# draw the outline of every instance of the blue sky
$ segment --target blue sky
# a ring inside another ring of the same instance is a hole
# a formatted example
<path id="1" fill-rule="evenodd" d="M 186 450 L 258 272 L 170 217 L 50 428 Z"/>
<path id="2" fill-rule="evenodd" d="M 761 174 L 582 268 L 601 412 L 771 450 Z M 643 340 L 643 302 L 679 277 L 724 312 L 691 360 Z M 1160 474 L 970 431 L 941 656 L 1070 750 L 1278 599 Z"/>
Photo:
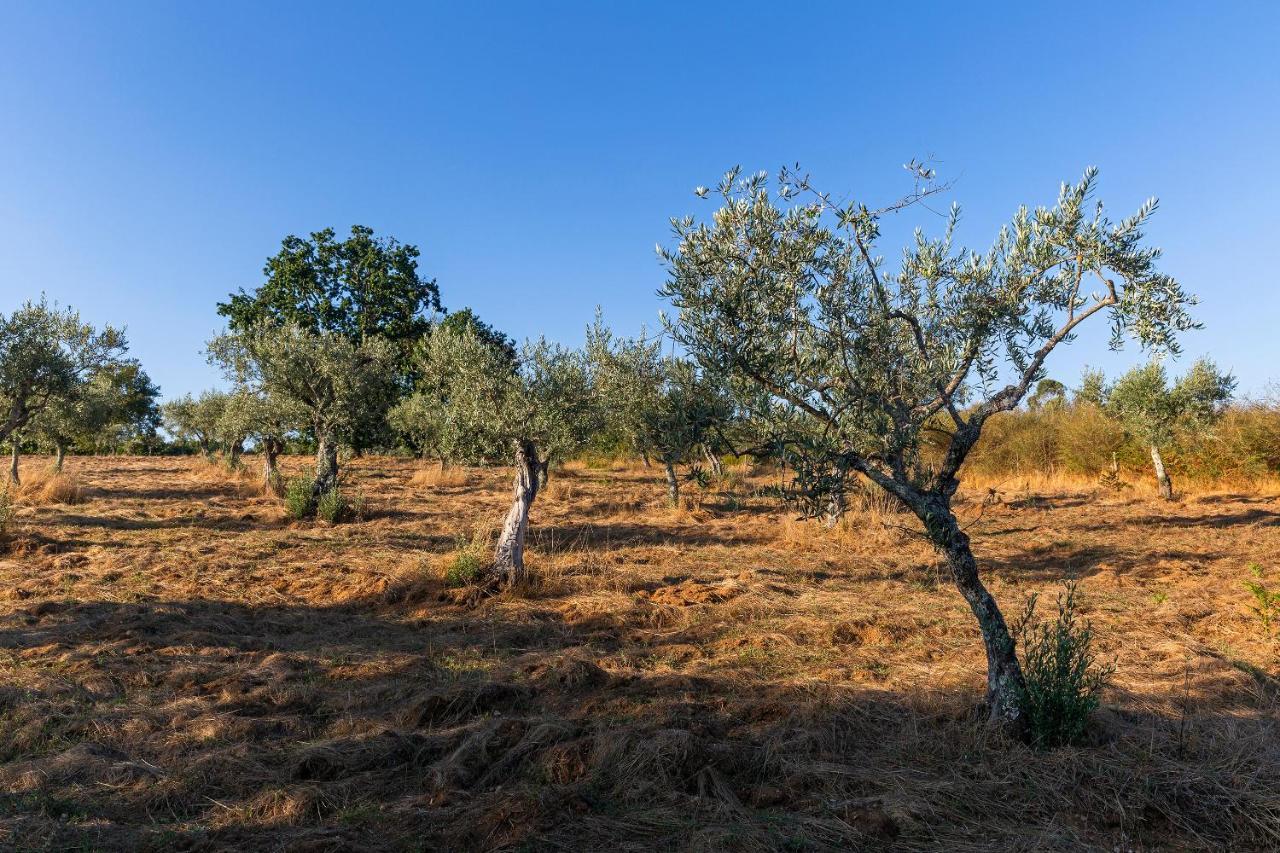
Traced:
<path id="1" fill-rule="evenodd" d="M 1252 392 L 1280 374 L 1278 173 L 1272 160 L 1280 134 L 1280 3 L 867 4 L 613 3 L 326 4 L 4 3 L 0 7 L 0 312 L 42 291 L 94 321 L 128 325 L 133 350 L 169 397 L 219 381 L 199 352 L 219 325 L 214 304 L 236 288 L 257 285 L 264 260 L 287 234 L 361 223 L 421 247 L 423 272 L 437 278 L 447 308 L 469 307 L 516 338 L 540 334 L 576 345 L 597 304 L 622 332 L 656 325 L 662 272 L 652 250 L 673 215 L 711 211 L 690 192 L 738 162 L 751 171 L 799 160 L 824 187 L 874 202 L 890 200 L 910 187 L 902 162 L 931 155 L 965 209 L 964 241 L 984 248 L 1019 203 L 1047 203 L 1089 163 L 1102 168 L 1100 195 L 1119 217 L 1153 194 L 1163 202 L 1149 235 L 1167 250 L 1164 267 L 1200 296 L 1204 330 L 1186 336 L 1186 358 L 1210 353 Z M 1050 372 L 1071 382 L 1086 362 L 1116 372 L 1138 353 L 1110 354 L 1100 329 L 1054 357 Z"/>

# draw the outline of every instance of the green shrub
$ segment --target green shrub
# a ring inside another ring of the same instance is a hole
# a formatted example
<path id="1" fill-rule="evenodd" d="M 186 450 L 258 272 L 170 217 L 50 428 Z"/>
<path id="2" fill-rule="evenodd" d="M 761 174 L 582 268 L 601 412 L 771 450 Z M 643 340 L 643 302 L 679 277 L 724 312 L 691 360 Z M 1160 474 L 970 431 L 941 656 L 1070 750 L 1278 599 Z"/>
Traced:
<path id="1" fill-rule="evenodd" d="M 339 486 L 327 492 L 320 495 L 316 503 L 315 512 L 318 518 L 332 524 L 362 519 L 365 515 L 366 503 L 364 496 L 359 494 L 349 499 Z"/>
<path id="2" fill-rule="evenodd" d="M 317 510 L 316 502 L 313 493 L 314 481 L 306 476 L 288 480 L 285 490 L 284 498 L 286 511 L 290 518 L 300 520 L 312 516 Z"/>
<path id="3" fill-rule="evenodd" d="M 488 557 L 490 538 L 487 531 L 476 530 L 469 541 L 463 536 L 458 537 L 457 550 L 445 569 L 444 579 L 449 587 L 459 587 L 476 583 L 483 576 L 490 565 Z"/>
<path id="4" fill-rule="evenodd" d="M 1269 638 L 1274 635 L 1274 626 L 1280 622 L 1280 590 L 1271 591 L 1263 582 L 1263 570 L 1260 564 L 1254 563 L 1249 566 L 1250 572 L 1257 579 L 1253 581 L 1245 581 L 1244 585 L 1253 596 L 1255 604 L 1250 608 L 1260 620 L 1263 629 Z"/>
<path id="5" fill-rule="evenodd" d="M 1093 635 L 1091 625 L 1078 617 L 1076 610 L 1076 583 L 1068 582 L 1057 600 L 1057 615 L 1052 621 L 1035 619 L 1036 595 L 1030 596 L 1014 631 L 1022 650 L 1022 664 L 1025 687 L 1019 703 L 1027 721 L 1032 744 L 1040 748 L 1050 748 L 1078 742 L 1085 732 L 1090 714 L 1098 707 L 1100 694 L 1115 670 L 1114 664 L 1098 664 L 1092 648 Z"/>

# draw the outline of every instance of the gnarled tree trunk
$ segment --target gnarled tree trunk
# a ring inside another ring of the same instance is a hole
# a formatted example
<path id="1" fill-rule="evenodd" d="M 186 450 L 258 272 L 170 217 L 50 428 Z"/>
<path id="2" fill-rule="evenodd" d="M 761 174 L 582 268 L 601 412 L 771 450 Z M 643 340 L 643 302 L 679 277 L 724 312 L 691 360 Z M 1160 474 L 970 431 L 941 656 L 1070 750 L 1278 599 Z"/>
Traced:
<path id="1" fill-rule="evenodd" d="M 506 583 L 513 584 L 522 581 L 525 577 L 523 554 L 530 510 L 539 490 L 539 471 L 541 467 L 536 448 L 531 441 L 522 440 L 516 443 L 515 473 L 513 503 L 506 517 L 494 554 L 494 569 Z"/>
<path id="2" fill-rule="evenodd" d="M 336 488 L 338 475 L 337 444 L 332 434 L 318 432 L 315 475 L 312 492 L 315 497 L 329 492 Z"/>
<path id="3" fill-rule="evenodd" d="M 1171 479 L 1166 470 L 1162 457 L 1156 444 L 1152 442 L 1150 450 L 1160 495 L 1165 500 L 1173 500 L 1173 489 Z"/>
<path id="4" fill-rule="evenodd" d="M 278 456 L 281 449 L 281 442 L 273 436 L 268 436 L 263 438 L 263 487 L 265 491 L 279 494 L 281 483 L 278 465 Z"/>
<path id="5" fill-rule="evenodd" d="M 961 528 L 945 498 L 933 496 L 920 499 L 910 506 L 923 522 L 931 540 L 943 553 L 954 582 L 978 621 L 986 653 L 988 668 L 986 699 L 986 709 L 991 721 L 1004 727 L 1011 735 L 1020 736 L 1025 733 L 1026 722 L 1021 712 L 1020 702 L 1025 682 L 1016 654 L 1014 641 L 999 607 L 980 579 L 968 536 Z"/>
<path id="6" fill-rule="evenodd" d="M 15 485 L 20 484 L 19 469 L 20 445 L 20 438 L 16 432 L 10 435 L 11 451 L 11 457 L 9 475 L 10 481 Z"/>
<path id="7" fill-rule="evenodd" d="M 825 527 L 829 529 L 833 528 L 837 525 L 847 512 L 847 500 L 845 492 L 842 490 L 832 492 L 828 499 L 828 503 L 826 512 L 823 522 Z"/>
<path id="8" fill-rule="evenodd" d="M 241 463 L 241 457 L 243 453 L 243 440 L 236 440 L 230 444 L 228 455 L 228 466 L 233 470 L 239 469 Z"/>
<path id="9" fill-rule="evenodd" d="M 703 444 L 702 449 L 711 471 L 714 476 L 718 478 L 723 475 L 723 466 L 719 456 L 714 453 L 708 445 Z"/>
<path id="10" fill-rule="evenodd" d="M 61 473 L 63 469 L 66 452 L 65 444 L 60 440 L 55 443 L 55 454 L 54 469 L 55 473 Z"/>
<path id="11" fill-rule="evenodd" d="M 667 456 L 663 458 L 667 486 L 668 502 L 670 506 L 675 507 L 679 506 L 679 485 L 672 458 Z"/>

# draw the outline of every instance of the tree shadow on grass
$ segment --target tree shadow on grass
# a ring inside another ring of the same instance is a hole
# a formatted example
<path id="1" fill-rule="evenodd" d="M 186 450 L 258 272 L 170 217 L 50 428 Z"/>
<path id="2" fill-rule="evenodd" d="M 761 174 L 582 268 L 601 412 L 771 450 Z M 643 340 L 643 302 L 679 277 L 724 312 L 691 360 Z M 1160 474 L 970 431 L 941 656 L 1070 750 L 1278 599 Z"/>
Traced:
<path id="1" fill-rule="evenodd" d="M 584 849 L 1010 849 L 1036 838 L 1063 847 L 1129 846 L 1264 849 L 1280 815 L 1280 750 L 1273 704 L 1228 692 L 1221 679 L 1198 680 L 1183 702 L 1191 716 L 1154 712 L 1145 696 L 1117 693 L 1085 747 L 1039 753 L 992 735 L 972 712 L 978 696 L 964 688 L 913 693 L 800 680 L 766 654 L 743 657 L 732 670 L 680 671 L 662 663 L 604 671 L 593 662 L 589 638 L 555 611 L 411 607 L 434 598 L 439 586 L 426 581 L 340 606 L 264 606 L 221 601 L 41 602 L 0 617 L 0 650 L 22 663 L 25 680 L 0 691 L 0 833 L 36 848 L 79 845 L 108 850 L 217 849 Z M 664 631 L 622 621 L 614 632 L 626 660 L 647 661 Z"/>

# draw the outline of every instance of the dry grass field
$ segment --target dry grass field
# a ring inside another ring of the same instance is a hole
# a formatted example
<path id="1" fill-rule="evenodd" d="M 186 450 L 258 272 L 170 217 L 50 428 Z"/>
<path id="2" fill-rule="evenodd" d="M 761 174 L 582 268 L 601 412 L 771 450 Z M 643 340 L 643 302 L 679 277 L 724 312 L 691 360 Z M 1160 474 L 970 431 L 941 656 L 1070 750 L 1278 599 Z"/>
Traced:
<path id="1" fill-rule="evenodd" d="M 74 458 L 67 465 L 84 492 L 78 504 L 32 489 L 0 551 L 0 848 L 26 850 L 1077 850 L 1260 850 L 1280 848 L 1280 661 L 1243 586 L 1253 562 L 1280 588 L 1280 505 L 1273 493 L 1193 492 L 1168 505 L 1137 488 L 1117 493 L 1083 487 L 972 493 L 959 504 L 990 586 L 1011 618 L 1033 590 L 1050 606 L 1062 579 L 1076 577 L 1103 656 L 1119 666 L 1087 745 L 1042 752 L 1002 740 L 975 722 L 985 665 L 975 623 L 911 521 L 883 507 L 862 506 L 836 531 L 803 522 L 755 490 L 777 478 L 739 470 L 677 511 L 664 508 L 657 468 L 559 468 L 532 513 L 529 585 L 466 607 L 448 600 L 443 575 L 458 548 L 488 535 L 508 506 L 509 472 L 499 469 L 426 475 L 411 460 L 354 459 L 346 473 L 369 503 L 366 520 L 334 526 L 289 522 L 277 500 L 189 458 Z"/>

